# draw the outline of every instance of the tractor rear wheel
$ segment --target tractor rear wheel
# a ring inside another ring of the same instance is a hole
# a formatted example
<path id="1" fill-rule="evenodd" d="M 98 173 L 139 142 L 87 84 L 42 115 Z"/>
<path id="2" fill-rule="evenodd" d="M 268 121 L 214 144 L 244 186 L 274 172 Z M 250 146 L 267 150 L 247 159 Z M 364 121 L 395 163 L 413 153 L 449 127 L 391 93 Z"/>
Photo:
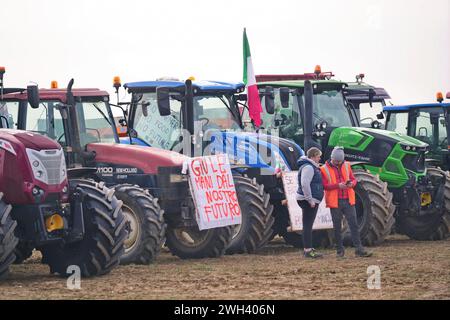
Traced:
<path id="1" fill-rule="evenodd" d="M 272 235 L 272 228 L 274 223 L 273 210 L 273 205 L 270 204 L 270 195 L 264 191 L 264 185 L 257 184 L 256 180 L 245 176 L 235 174 L 233 176 L 239 204 L 241 210 L 242 224 L 233 227 L 233 238 L 230 245 L 225 252 L 228 254 L 236 254 L 253 253 L 266 244 L 270 239 Z"/>
<path id="2" fill-rule="evenodd" d="M 182 259 L 191 259 L 214 258 L 224 255 L 232 239 L 232 227 L 228 226 L 200 231 L 197 227 L 183 227 L 175 228 L 168 225 L 166 236 L 166 244 L 172 254 Z"/>
<path id="3" fill-rule="evenodd" d="M 115 186 L 115 194 L 117 198 L 123 202 L 122 210 L 126 219 L 129 223 L 129 234 L 125 244 L 125 252 L 120 261 L 121 264 L 149 264 L 155 261 L 160 252 L 165 240 L 166 226 L 164 222 L 163 211 L 160 207 L 157 199 L 152 196 L 149 192 L 144 190 L 137 186 L 127 184 Z"/>
<path id="4" fill-rule="evenodd" d="M 69 276 L 68 271 L 68 266 L 75 266 L 79 267 L 82 276 L 87 277 L 102 275 L 109 273 L 111 269 L 118 265 L 121 257 L 124 251 L 124 243 L 127 237 L 126 225 L 126 221 L 121 209 L 122 203 L 114 195 L 114 190 L 105 187 L 103 183 L 94 183 L 88 180 L 77 179 L 70 182 L 70 202 L 72 210 L 81 204 L 83 211 L 84 226 L 85 230 L 84 239 L 78 242 L 65 244 L 61 243 L 49 245 L 40 248 L 43 257 L 42 262 L 49 265 L 51 273 L 56 273 L 62 276 Z"/>
<path id="5" fill-rule="evenodd" d="M 11 216 L 12 206 L 5 203 L 3 200 L 4 193 L 0 193 L 0 279 L 5 278 L 8 274 L 9 270 L 9 266 L 15 261 L 16 257 L 14 251 L 19 241 L 14 232 L 17 226 L 17 222 L 13 220 Z"/>
<path id="6" fill-rule="evenodd" d="M 443 209 L 441 214 L 430 215 L 419 217 L 398 217 L 397 227 L 399 232 L 406 235 L 412 239 L 422 241 L 434 241 L 443 240 L 449 237 L 450 231 L 450 173 L 449 173 L 437 168 L 428 168 L 427 171 L 430 176 L 437 176 L 445 178 L 444 200 Z"/>
<path id="7" fill-rule="evenodd" d="M 394 215 L 395 211 L 395 207 L 393 203 L 393 195 L 388 189 L 388 184 L 382 181 L 378 175 L 375 176 L 363 170 L 355 169 L 354 175 L 358 183 L 355 188 L 356 200 L 356 209 L 358 226 L 360 235 L 363 245 L 368 246 L 375 246 L 381 244 L 390 233 L 395 221 Z M 343 235 L 344 245 L 352 245 L 350 230 L 344 221 Z"/>

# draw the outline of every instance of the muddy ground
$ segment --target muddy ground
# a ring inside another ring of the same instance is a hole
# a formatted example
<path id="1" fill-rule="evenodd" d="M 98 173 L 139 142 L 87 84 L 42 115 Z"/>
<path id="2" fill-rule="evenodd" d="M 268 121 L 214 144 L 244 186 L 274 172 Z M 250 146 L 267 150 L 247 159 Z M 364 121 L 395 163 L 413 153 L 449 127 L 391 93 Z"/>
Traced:
<path id="1" fill-rule="evenodd" d="M 242 255 L 228 256 L 218 259 L 208 259 L 193 261 L 183 261 L 164 251 L 155 264 L 148 266 L 121 266 L 112 271 L 109 275 L 91 279 L 82 279 L 80 290 L 68 290 L 66 284 L 66 280 L 49 274 L 48 267 L 40 264 L 40 253 L 35 253 L 32 258 L 21 265 L 12 266 L 9 279 L 0 283 L 0 288 L 2 299 L 259 299 L 433 299 L 450 299 L 450 240 L 438 242 L 416 242 L 400 236 L 392 236 L 381 246 L 373 249 L 375 256 L 367 259 L 356 259 L 352 251 L 348 249 L 346 259 L 338 260 L 330 249 L 323 251 L 326 255 L 322 261 L 307 261 L 301 257 L 298 250 L 285 246 L 280 238 L 271 243 L 257 255 Z M 367 268 L 372 265 L 379 266 L 381 270 L 381 290 L 368 290 L 367 285 Z"/>

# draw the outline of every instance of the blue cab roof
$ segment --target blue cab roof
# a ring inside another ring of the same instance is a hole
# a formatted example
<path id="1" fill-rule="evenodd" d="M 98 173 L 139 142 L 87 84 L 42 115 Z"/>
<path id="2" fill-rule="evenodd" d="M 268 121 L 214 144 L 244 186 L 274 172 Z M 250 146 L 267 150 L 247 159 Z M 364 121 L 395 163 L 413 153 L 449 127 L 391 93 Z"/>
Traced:
<path id="1" fill-rule="evenodd" d="M 193 87 L 201 92 L 217 91 L 226 92 L 242 92 L 245 88 L 245 84 L 240 82 L 230 82 L 208 81 L 193 81 Z M 151 91 L 156 90 L 157 87 L 177 88 L 181 88 L 186 84 L 181 81 L 144 81 L 142 82 L 133 82 L 127 83 L 123 86 L 130 91 L 135 91 L 140 90 L 144 91 L 148 90 Z"/>
<path id="2" fill-rule="evenodd" d="M 450 103 L 432 103 L 428 104 L 416 104 L 412 105 L 392 106 L 385 106 L 382 111 L 388 111 L 386 112 L 395 111 L 408 111 L 412 109 L 427 108 L 437 108 L 435 107 L 444 108 L 448 108 L 450 107 Z"/>

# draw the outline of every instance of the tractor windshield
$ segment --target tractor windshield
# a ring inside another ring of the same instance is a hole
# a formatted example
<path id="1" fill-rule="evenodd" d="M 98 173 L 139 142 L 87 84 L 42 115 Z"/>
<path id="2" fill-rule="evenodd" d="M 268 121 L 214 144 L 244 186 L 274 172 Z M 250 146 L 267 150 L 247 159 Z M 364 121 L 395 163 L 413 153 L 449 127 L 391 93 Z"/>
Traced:
<path id="1" fill-rule="evenodd" d="M 231 100 L 224 96 L 206 95 L 208 96 L 194 96 L 194 118 L 196 122 L 201 122 L 204 131 L 211 130 L 240 130 L 241 128 L 239 120 L 232 112 Z"/>
<path id="2" fill-rule="evenodd" d="M 134 109 L 134 128 L 138 134 L 138 138 L 141 139 L 151 146 L 167 150 L 171 150 L 179 140 L 179 138 L 182 132 L 182 109 L 180 100 L 177 99 L 177 95 L 171 95 L 171 99 L 170 103 L 171 107 L 171 114 L 167 116 L 161 116 L 158 110 L 156 93 L 145 93 L 145 94 L 133 97 L 136 102 L 136 106 Z"/>
<path id="3" fill-rule="evenodd" d="M 390 113 L 386 124 L 386 130 L 399 133 L 404 135 L 408 135 L 408 112 L 392 112 L 394 113 Z"/>
<path id="4" fill-rule="evenodd" d="M 421 108 L 412 113 L 412 116 L 414 120 L 413 123 L 414 136 L 418 139 L 430 145 L 432 149 L 448 149 L 447 136 L 446 123 L 443 108 Z"/>
<path id="5" fill-rule="evenodd" d="M 179 141 L 182 135 L 183 123 L 183 113 L 185 108 L 179 93 L 175 93 L 171 94 L 170 104 L 171 114 L 167 116 L 161 116 L 158 110 L 156 93 L 144 93 L 141 97 L 133 96 L 136 104 L 133 123 L 134 129 L 138 132 L 138 137 L 150 145 L 171 151 Z M 204 131 L 213 130 L 237 130 L 241 128 L 238 120 L 231 111 L 231 100 L 222 95 L 203 95 L 199 96 L 195 96 L 193 101 L 194 127 L 196 131 L 200 130 Z"/>
<path id="6" fill-rule="evenodd" d="M 81 146 L 85 146 L 89 143 L 96 142 L 115 142 L 115 138 L 113 130 L 115 126 L 112 118 L 109 117 L 108 108 L 105 102 L 101 101 L 95 102 L 78 102 L 76 105 L 76 110 L 78 129 L 80 137 Z M 62 116 L 60 110 L 61 103 L 57 101 L 41 101 L 39 108 L 34 109 L 28 106 L 25 116 L 25 130 L 39 133 L 57 141 L 63 145 L 66 145 L 66 136 Z"/>
<path id="7" fill-rule="evenodd" d="M 314 122 L 315 124 L 326 121 L 329 127 L 352 127 L 352 121 L 348 110 L 345 104 L 345 101 L 343 95 L 340 91 L 334 90 L 330 90 L 328 91 L 323 91 L 318 94 L 314 94 L 313 111 Z M 303 101 L 304 99 L 302 95 Z"/>
<path id="8" fill-rule="evenodd" d="M 346 106 L 343 94 L 337 90 L 328 90 L 314 94 L 313 107 L 313 117 L 314 125 L 319 124 L 326 121 L 329 127 L 352 127 L 353 125 L 349 111 Z M 283 108 L 281 105 L 279 89 L 275 89 L 275 114 L 267 114 L 265 106 L 265 98 L 261 100 L 264 112 L 262 116 L 263 128 L 268 129 L 279 128 L 281 133 L 287 129 L 292 127 L 296 127 L 296 131 L 302 130 L 303 125 L 301 115 L 301 110 L 304 111 L 304 94 L 297 95 L 290 99 L 288 108 Z"/>

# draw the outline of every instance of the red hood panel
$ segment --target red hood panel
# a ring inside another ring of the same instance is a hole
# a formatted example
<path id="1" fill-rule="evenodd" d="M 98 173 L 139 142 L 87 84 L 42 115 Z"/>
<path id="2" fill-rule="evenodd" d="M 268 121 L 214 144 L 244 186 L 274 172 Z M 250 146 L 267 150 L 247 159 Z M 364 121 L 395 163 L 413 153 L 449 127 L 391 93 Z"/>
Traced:
<path id="1" fill-rule="evenodd" d="M 51 139 L 42 135 L 25 131 L 20 130 L 6 129 L 0 129 L 0 137 L 13 143 L 12 139 L 16 139 L 23 144 L 25 148 L 33 149 L 38 151 L 42 150 L 55 149 L 59 149 L 61 148 L 59 144 Z"/>
<path id="2" fill-rule="evenodd" d="M 96 156 L 95 161 L 98 162 L 124 165 L 141 169 L 145 174 L 156 174 L 158 171 L 158 167 L 177 167 L 181 166 L 187 157 L 178 153 L 151 147 L 139 146 L 120 144 L 112 144 L 94 143 L 87 146 L 88 151 L 96 151 Z"/>

